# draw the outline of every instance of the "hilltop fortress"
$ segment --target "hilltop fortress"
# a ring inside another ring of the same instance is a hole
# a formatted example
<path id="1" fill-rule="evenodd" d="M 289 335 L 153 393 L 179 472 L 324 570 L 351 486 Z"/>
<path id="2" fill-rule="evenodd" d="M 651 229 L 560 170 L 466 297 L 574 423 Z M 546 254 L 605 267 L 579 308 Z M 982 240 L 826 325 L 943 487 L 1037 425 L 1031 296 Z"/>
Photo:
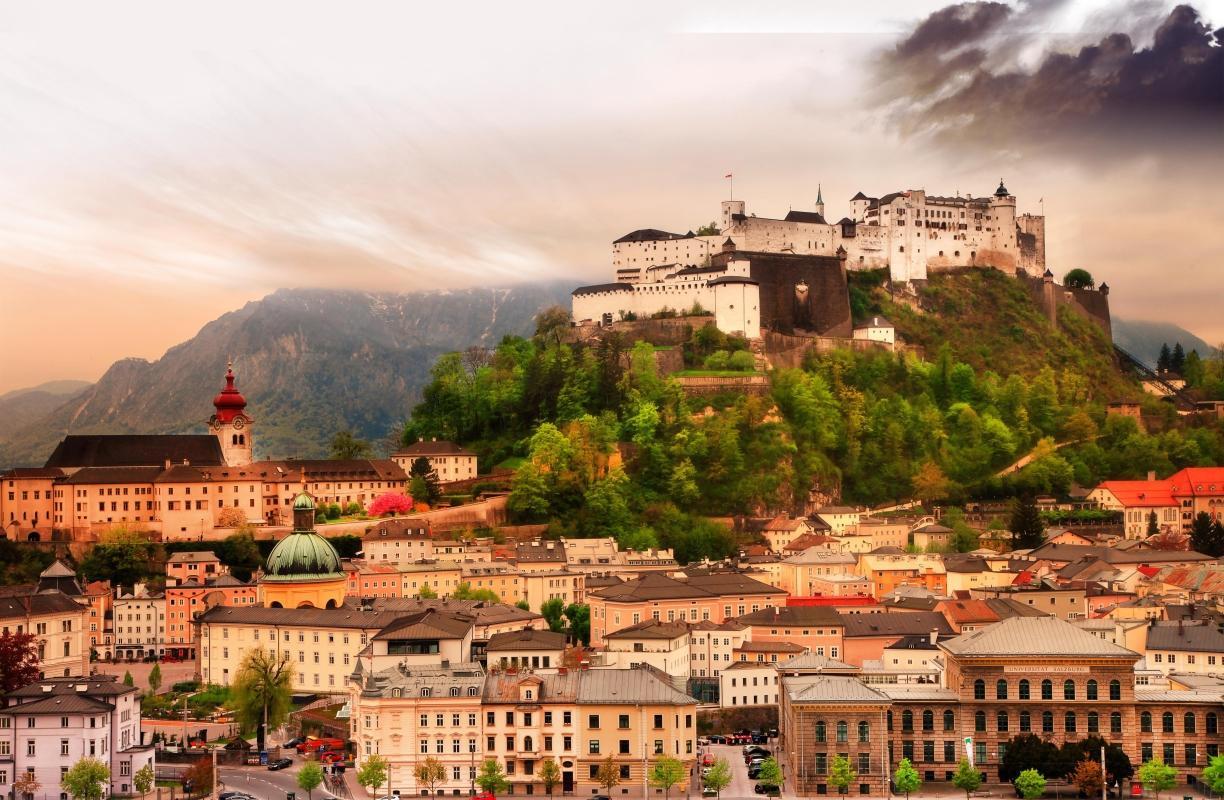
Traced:
<path id="1" fill-rule="evenodd" d="M 757 338 L 762 330 L 848 337 L 851 325 L 846 289 L 846 270 L 888 269 L 893 285 L 925 280 L 931 272 L 982 265 L 1040 278 L 1045 271 L 1045 217 L 1016 213 L 1016 199 L 1001 182 L 992 196 L 932 197 L 923 190 L 894 192 L 875 199 L 859 192 L 850 201 L 850 215 L 834 223 L 827 222 L 820 191 L 813 211 L 789 211 L 781 220 L 749 214 L 742 199 L 722 202 L 720 231 L 709 235 L 677 234 L 655 229 L 638 229 L 612 242 L 615 282 L 579 288 L 573 292 L 573 319 L 578 323 L 609 324 L 617 320 L 647 317 L 671 310 L 682 314 L 695 308 L 712 314 L 719 329 Z"/>

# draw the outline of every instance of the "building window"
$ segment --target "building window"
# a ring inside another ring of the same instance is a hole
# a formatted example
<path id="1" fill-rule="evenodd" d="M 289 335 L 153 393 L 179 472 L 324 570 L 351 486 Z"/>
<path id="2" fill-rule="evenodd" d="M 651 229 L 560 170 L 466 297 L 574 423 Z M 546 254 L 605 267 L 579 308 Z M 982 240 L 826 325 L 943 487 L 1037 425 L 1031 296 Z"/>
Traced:
<path id="1" fill-rule="evenodd" d="M 922 730 L 925 732 L 934 730 L 934 725 L 933 723 L 934 715 L 932 710 L 928 709 L 922 712 Z"/>
<path id="2" fill-rule="evenodd" d="M 981 679 L 974 680 L 973 693 L 975 700 L 984 700 L 986 695 L 985 685 L 985 681 Z"/>
<path id="3" fill-rule="evenodd" d="M 817 720 L 815 727 L 815 742 L 822 743 L 826 741 L 826 722 L 823 720 Z"/>
<path id="4" fill-rule="evenodd" d="M 1076 687 L 1074 681 L 1070 679 L 1064 680 L 1064 690 L 1063 688 L 1064 700 L 1076 700 Z"/>
<path id="5" fill-rule="evenodd" d="M 1115 679 L 1110 681 L 1109 690 L 1109 700 L 1121 700 L 1121 685 L 1119 680 Z"/>
<path id="6" fill-rule="evenodd" d="M 996 716 L 997 726 L 997 731 L 1004 732 L 1008 731 L 1008 715 L 1006 711 L 998 711 Z"/>
<path id="7" fill-rule="evenodd" d="M 955 716 L 952 710 L 948 709 L 943 712 L 943 731 L 951 731 L 955 729 Z"/>
<path id="8" fill-rule="evenodd" d="M 1053 714 L 1049 710 L 1042 713 L 1042 733 L 1054 733 Z"/>
<path id="9" fill-rule="evenodd" d="M 1077 720 L 1075 712 L 1066 712 L 1064 716 L 1064 730 L 1069 733 L 1077 731 Z"/>
<path id="10" fill-rule="evenodd" d="M 1092 701 L 1098 700 L 1098 684 L 1095 679 L 1091 679 L 1087 682 L 1086 691 L 1086 699 Z"/>
<path id="11" fill-rule="evenodd" d="M 1018 696 L 1020 700 L 1030 700 L 1030 683 L 1026 678 L 1019 681 Z"/>
<path id="12" fill-rule="evenodd" d="M 1052 700 L 1053 696 L 1052 689 L 1052 680 L 1046 679 L 1041 682 L 1041 700 Z"/>
<path id="13" fill-rule="evenodd" d="M 1111 734 L 1122 734 L 1122 720 L 1120 712 L 1112 712 L 1110 716 L 1110 730 Z"/>
<path id="14" fill-rule="evenodd" d="M 914 730 L 913 723 L 913 712 L 907 709 L 902 712 L 902 732 L 911 732 Z"/>
<path id="15" fill-rule="evenodd" d="M 1099 716 L 1097 712 L 1089 712 L 1087 717 L 1088 723 L 1088 733 L 1093 734 L 1099 734 Z"/>
<path id="16" fill-rule="evenodd" d="M 1194 713 L 1186 713 L 1184 716 L 1184 733 L 1193 734 L 1197 732 L 1196 718 Z"/>
<path id="17" fill-rule="evenodd" d="M 867 743 L 870 739 L 870 727 L 868 722 L 864 721 L 860 721 L 858 724 L 858 735 L 860 743 Z"/>
<path id="18" fill-rule="evenodd" d="M 1031 731 L 1031 714 L 1027 711 L 1021 711 L 1019 717 L 1019 731 L 1026 733 Z"/>
<path id="19" fill-rule="evenodd" d="M 1216 734 L 1218 731 L 1218 720 L 1216 712 L 1209 712 L 1206 716 L 1206 734 Z"/>
<path id="20" fill-rule="evenodd" d="M 975 724 L 975 731 L 980 732 L 984 732 L 986 729 L 986 716 L 984 711 L 979 710 L 975 712 L 974 716 Z"/>
<path id="21" fill-rule="evenodd" d="M 1167 711 L 1162 714 L 1162 732 L 1167 733 L 1174 733 L 1174 724 L 1173 713 Z"/>
<path id="22" fill-rule="evenodd" d="M 1152 718 L 1151 713 L 1147 711 L 1143 711 L 1140 715 L 1140 728 L 1142 733 L 1152 733 Z"/>

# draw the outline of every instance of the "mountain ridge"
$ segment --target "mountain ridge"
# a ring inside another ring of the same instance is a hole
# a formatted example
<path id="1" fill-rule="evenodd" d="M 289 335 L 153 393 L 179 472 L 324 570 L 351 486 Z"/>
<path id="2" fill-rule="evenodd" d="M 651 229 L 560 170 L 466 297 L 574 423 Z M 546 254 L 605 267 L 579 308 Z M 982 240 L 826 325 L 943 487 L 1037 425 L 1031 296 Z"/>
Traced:
<path id="1" fill-rule="evenodd" d="M 492 346 L 506 333 L 529 333 L 539 310 L 568 299 L 569 283 L 547 282 L 505 287 L 406 293 L 316 289 L 282 289 L 209 321 L 192 338 L 168 348 L 160 359 L 123 358 L 114 362 L 96 383 L 0 436 L 0 465 L 40 465 L 58 440 L 67 433 L 174 433 L 203 432 L 230 356 L 255 423 L 257 457 L 315 457 L 325 455 L 331 431 L 347 429 L 375 442 L 387 436 L 408 414 L 438 354 L 472 346 Z"/>

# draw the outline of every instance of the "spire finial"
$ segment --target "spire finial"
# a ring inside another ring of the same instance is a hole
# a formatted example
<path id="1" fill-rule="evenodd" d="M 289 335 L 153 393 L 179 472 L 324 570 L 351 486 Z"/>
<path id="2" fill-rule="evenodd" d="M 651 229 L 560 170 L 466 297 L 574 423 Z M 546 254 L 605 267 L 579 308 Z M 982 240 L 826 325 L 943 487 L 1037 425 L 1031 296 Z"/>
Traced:
<path id="1" fill-rule="evenodd" d="M 818 183 L 818 194 L 816 202 L 819 204 L 823 204 L 822 192 L 822 188 L 820 183 Z"/>

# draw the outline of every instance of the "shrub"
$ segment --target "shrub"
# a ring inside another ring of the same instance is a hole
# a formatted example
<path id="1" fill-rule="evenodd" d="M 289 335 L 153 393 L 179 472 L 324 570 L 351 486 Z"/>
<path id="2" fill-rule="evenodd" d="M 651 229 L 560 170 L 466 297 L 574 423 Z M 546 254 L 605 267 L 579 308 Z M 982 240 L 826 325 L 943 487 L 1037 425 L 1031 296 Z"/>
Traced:
<path id="1" fill-rule="evenodd" d="M 326 512 L 328 519 L 334 520 L 339 518 L 341 516 L 342 512 L 341 506 L 337 503 L 328 504 Z"/>
<path id="2" fill-rule="evenodd" d="M 740 350 L 731 354 L 728 360 L 728 367 L 733 370 L 744 371 L 752 371 L 755 367 L 755 360 L 752 354 L 748 351 Z"/>
<path id="3" fill-rule="evenodd" d="M 413 499 L 401 493 L 389 492 L 375 498 L 368 511 L 373 516 L 387 516 L 399 514 L 405 514 L 411 511 L 413 507 Z"/>
<path id="4" fill-rule="evenodd" d="M 705 368 L 711 370 L 723 370 L 727 369 L 730 356 L 726 351 L 719 350 L 706 357 L 704 364 Z"/>
<path id="5" fill-rule="evenodd" d="M 344 507 L 344 514 L 347 516 L 355 516 L 361 514 L 363 511 L 361 504 L 357 502 L 351 502 Z"/>

